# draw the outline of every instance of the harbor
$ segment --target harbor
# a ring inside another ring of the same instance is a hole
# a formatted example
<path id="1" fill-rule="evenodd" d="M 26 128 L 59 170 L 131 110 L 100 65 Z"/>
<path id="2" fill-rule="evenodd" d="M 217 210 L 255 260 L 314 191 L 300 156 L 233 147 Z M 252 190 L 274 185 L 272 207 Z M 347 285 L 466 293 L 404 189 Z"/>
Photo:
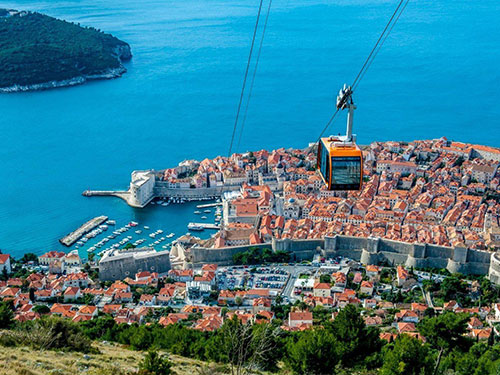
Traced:
<path id="1" fill-rule="evenodd" d="M 71 246 L 87 233 L 91 231 L 95 228 L 103 223 L 108 220 L 108 216 L 99 216 L 92 219 L 85 223 L 77 229 L 60 239 L 59 242 L 65 246 L 69 247 Z"/>
<path id="2" fill-rule="evenodd" d="M 196 233 L 197 237 L 204 239 L 210 238 L 219 228 L 218 224 L 221 219 L 221 207 L 214 201 L 205 202 L 216 208 L 207 208 L 197 209 L 197 204 L 202 202 L 194 202 L 180 198 L 156 198 L 145 208 L 137 211 L 132 220 L 121 217 L 110 217 L 99 225 L 94 226 L 85 233 L 81 232 L 81 236 L 69 246 L 70 251 L 77 251 L 82 259 L 95 257 L 100 258 L 109 251 L 119 249 L 149 247 L 158 251 L 169 250 L 177 238 L 188 232 Z M 170 217 L 169 223 L 176 217 L 178 221 L 177 225 L 169 225 L 165 226 L 159 218 L 166 216 Z M 203 223 L 197 222 L 207 220 Z"/>
<path id="3" fill-rule="evenodd" d="M 111 250 L 127 248 L 146 247 L 154 248 L 156 250 L 162 250 L 169 249 L 175 233 L 164 234 L 164 230 L 160 229 L 153 230 L 149 225 L 140 225 L 137 221 L 132 221 L 122 226 L 113 228 L 112 232 L 104 235 L 104 237 L 97 238 L 100 234 L 107 230 L 109 226 L 100 226 L 95 230 L 96 234 L 89 237 L 90 233 L 77 242 L 75 250 L 82 249 L 87 251 L 87 253 L 101 256 L 103 254 Z M 106 222 L 113 226 L 117 225 L 115 220 Z M 90 242 L 95 237 L 94 241 Z"/>

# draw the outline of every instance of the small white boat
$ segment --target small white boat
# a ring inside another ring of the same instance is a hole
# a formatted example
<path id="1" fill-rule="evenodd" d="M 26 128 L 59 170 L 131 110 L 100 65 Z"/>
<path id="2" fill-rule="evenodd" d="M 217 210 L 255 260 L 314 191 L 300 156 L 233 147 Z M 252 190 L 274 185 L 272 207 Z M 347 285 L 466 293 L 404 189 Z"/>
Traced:
<path id="1" fill-rule="evenodd" d="M 212 211 L 208 209 L 207 209 L 203 211 L 206 213 L 210 213 Z"/>
<path id="2" fill-rule="evenodd" d="M 207 219 L 207 217 L 206 216 L 202 216 L 201 219 Z"/>
<path id="3" fill-rule="evenodd" d="M 136 230 L 135 232 L 136 234 L 140 234 L 143 232 L 140 230 Z"/>
<path id="4" fill-rule="evenodd" d="M 151 238 L 153 238 L 157 235 L 154 233 L 153 233 L 149 234 L 150 239 Z"/>
<path id="5" fill-rule="evenodd" d="M 201 212 L 197 210 L 198 211 L 194 211 L 194 214 L 201 214 Z"/>
<path id="6" fill-rule="evenodd" d="M 144 226 L 144 227 L 145 230 L 149 230 L 151 228 L 148 226 Z"/>

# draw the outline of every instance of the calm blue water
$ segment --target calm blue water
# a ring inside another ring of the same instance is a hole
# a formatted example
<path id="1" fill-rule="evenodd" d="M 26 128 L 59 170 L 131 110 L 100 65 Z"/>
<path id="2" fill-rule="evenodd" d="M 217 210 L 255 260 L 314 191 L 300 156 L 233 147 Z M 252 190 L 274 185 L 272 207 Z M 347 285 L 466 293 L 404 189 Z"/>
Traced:
<path id="1" fill-rule="evenodd" d="M 116 80 L 95 82 L 78 87 L 41 92 L 0 96 L 0 249 L 17 256 L 27 251 L 42 252 L 61 247 L 56 240 L 92 216 L 105 214 L 123 224 L 131 220 L 179 234 L 184 233 L 186 223 L 194 218 L 192 205 L 131 209 L 120 200 L 109 198 L 84 198 L 80 194 L 86 188 L 126 188 L 131 170 L 169 167 L 186 158 L 202 158 L 226 155 L 259 0 L 107 0 L 37 1 L 3 1 L 2 6 L 36 11 L 105 30 L 130 43 L 134 56 L 125 76 Z M 445 136 L 454 139 L 500 146 L 499 118 L 500 82 L 500 29 L 497 25 L 500 2 L 493 0 L 474 2 L 467 0 L 412 0 L 358 89 L 355 128 L 360 143 L 389 139 L 408 140 Z M 274 0 L 241 150 L 284 146 L 303 147 L 315 139 L 332 112 L 336 93 L 344 82 L 352 81 L 398 0 Z M 336 133 L 344 129 L 344 117 L 330 131 Z"/>

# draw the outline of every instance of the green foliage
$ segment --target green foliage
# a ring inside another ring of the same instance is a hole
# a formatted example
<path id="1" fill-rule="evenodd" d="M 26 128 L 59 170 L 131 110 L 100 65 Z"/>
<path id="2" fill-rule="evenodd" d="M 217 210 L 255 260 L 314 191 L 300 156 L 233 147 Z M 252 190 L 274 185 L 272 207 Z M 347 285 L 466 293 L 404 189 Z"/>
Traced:
<path id="1" fill-rule="evenodd" d="M 287 318 L 290 311 L 292 307 L 288 304 L 285 304 L 287 305 L 281 303 L 276 300 L 276 303 L 271 306 L 271 310 L 275 313 L 275 318 L 278 319 L 283 320 Z"/>
<path id="2" fill-rule="evenodd" d="M 459 276 L 454 274 L 445 278 L 441 284 L 441 291 L 445 300 L 455 300 L 463 305 L 468 294 L 467 289 L 468 286 L 466 282 L 459 277 Z"/>
<path id="3" fill-rule="evenodd" d="M 328 274 L 322 274 L 320 277 L 320 282 L 322 283 L 326 283 L 330 284 L 331 282 L 331 276 Z"/>
<path id="4" fill-rule="evenodd" d="M 143 360 L 139 365 L 139 371 L 138 375 L 169 375 L 173 372 L 171 371 L 172 363 L 164 356 L 159 355 L 157 351 L 149 351 Z"/>
<path id="5" fill-rule="evenodd" d="M 50 308 L 46 305 L 35 305 L 32 310 L 36 313 L 37 313 L 41 315 L 47 314 L 50 312 Z"/>
<path id="6" fill-rule="evenodd" d="M 419 340 L 406 335 L 402 335 L 396 339 L 395 343 L 386 347 L 385 350 L 383 365 L 380 371 L 380 375 L 422 375 L 431 374 L 432 372 L 434 360 L 431 355 L 428 347 L 420 342 Z"/>
<path id="7" fill-rule="evenodd" d="M 127 44 L 108 34 L 103 33 L 93 28 L 85 28 L 78 25 L 37 13 L 29 12 L 22 16 L 0 17 L 0 87 L 6 87 L 14 85 L 26 85 L 42 83 L 57 80 L 65 80 L 84 75 L 91 75 L 100 74 L 109 69 L 120 67 L 121 63 L 116 51 L 117 47 L 128 47 Z M 122 56 L 127 59 L 131 56 Z"/>
<path id="8" fill-rule="evenodd" d="M 0 303 L 0 329 L 9 328 L 13 325 L 14 321 L 13 307 L 11 302 L 4 301 Z"/>
<path id="9" fill-rule="evenodd" d="M 57 317 L 44 316 L 40 319 L 19 324 L 15 329 L 6 332 L 13 345 L 30 346 L 38 350 L 47 350 L 51 349 L 56 350 L 76 351 L 86 353 L 96 352 L 96 349 L 91 346 L 91 341 L 83 333 L 79 325 L 68 320 Z"/>
<path id="10" fill-rule="evenodd" d="M 279 250 L 275 252 L 268 248 L 260 249 L 262 248 L 253 247 L 246 251 L 237 253 L 233 255 L 233 260 L 234 264 L 241 264 L 250 265 L 270 263 L 281 263 L 290 261 L 290 255 L 288 252 Z"/>
<path id="11" fill-rule="evenodd" d="M 316 374 L 332 374 L 339 360 L 339 352 L 338 343 L 333 335 L 330 331 L 322 329 L 303 331 L 302 333 L 294 335 L 287 345 L 287 353 L 285 362 L 294 374 L 301 374 L 305 375 Z"/>
<path id="12" fill-rule="evenodd" d="M 452 373 L 456 375 L 497 375 L 500 367 L 500 346 L 496 345 L 493 348 L 484 343 L 477 343 L 471 347 L 469 351 L 465 352 L 458 350 L 452 351 L 447 357 L 443 359 L 441 368 L 442 372 L 448 373 Z"/>
<path id="13" fill-rule="evenodd" d="M 480 280 L 480 282 L 481 302 L 488 305 L 497 302 L 500 298 L 500 289 L 496 287 L 493 283 L 485 277 Z"/>
<path id="14" fill-rule="evenodd" d="M 3 281 L 7 281 L 9 278 L 8 272 L 6 268 L 4 267 L 1 272 L 0 275 L 0 280 Z"/>
<path id="15" fill-rule="evenodd" d="M 36 254 L 32 253 L 25 253 L 21 259 L 18 261 L 21 263 L 27 263 L 31 261 L 38 263 L 38 257 Z"/>
<path id="16" fill-rule="evenodd" d="M 339 344 L 339 352 L 343 365 L 350 367 L 358 364 L 371 355 L 379 351 L 382 346 L 379 336 L 379 330 L 373 327 L 367 327 L 363 319 L 354 305 L 348 305 L 339 312 L 334 321 L 332 327 L 332 332 Z"/>
<path id="17" fill-rule="evenodd" d="M 321 306 L 317 306 L 313 308 L 312 313 L 313 311 L 314 324 L 317 325 L 322 325 L 328 323 L 331 318 L 331 311 Z"/>
<path id="18" fill-rule="evenodd" d="M 466 314 L 458 314 L 451 312 L 446 312 L 441 315 L 436 316 L 422 320 L 418 327 L 420 333 L 427 338 L 427 342 L 436 349 L 443 349 L 447 351 L 456 348 L 467 349 L 470 345 L 470 340 L 466 337 L 464 335 L 467 329 L 467 323 L 470 317 Z"/>

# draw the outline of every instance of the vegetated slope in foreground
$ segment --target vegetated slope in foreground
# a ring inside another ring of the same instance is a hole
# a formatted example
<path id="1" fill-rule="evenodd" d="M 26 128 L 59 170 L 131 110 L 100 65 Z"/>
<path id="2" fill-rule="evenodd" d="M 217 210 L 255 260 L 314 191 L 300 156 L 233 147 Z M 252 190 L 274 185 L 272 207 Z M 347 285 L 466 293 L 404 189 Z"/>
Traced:
<path id="1" fill-rule="evenodd" d="M 93 375 L 122 375 L 135 374 L 146 353 L 147 352 L 133 351 L 118 345 L 104 342 L 96 342 L 92 345 L 99 349 L 100 354 L 85 354 L 77 352 L 68 352 L 48 350 L 37 350 L 27 347 L 1 347 L 0 354 L 0 375 L 17 375 L 21 374 L 30 375 L 55 374 L 64 375 L 86 374 Z M 199 361 L 174 355 L 167 355 L 172 363 L 172 369 L 176 375 L 190 375 L 197 374 L 202 369 L 209 366 L 209 364 Z"/>
<path id="2" fill-rule="evenodd" d="M 23 91 L 71 85 L 82 83 L 88 79 L 109 78 L 117 77 L 127 71 L 121 62 L 131 59 L 130 45 L 109 34 L 100 31 L 93 28 L 85 27 L 38 13 L 0 9 L 0 91 Z"/>

